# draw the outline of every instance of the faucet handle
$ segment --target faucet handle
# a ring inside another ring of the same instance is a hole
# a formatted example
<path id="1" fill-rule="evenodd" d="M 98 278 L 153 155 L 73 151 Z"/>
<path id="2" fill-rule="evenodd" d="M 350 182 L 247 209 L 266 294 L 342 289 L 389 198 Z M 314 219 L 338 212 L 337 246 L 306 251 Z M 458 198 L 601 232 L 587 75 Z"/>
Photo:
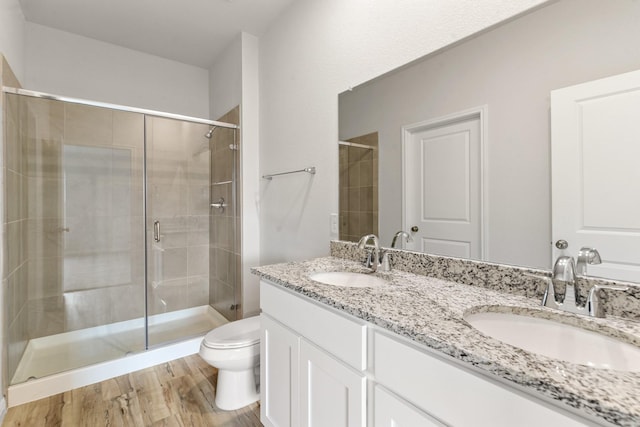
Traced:
<path id="1" fill-rule="evenodd" d="M 599 291 L 603 289 L 610 290 L 616 290 L 625 291 L 629 289 L 629 286 L 617 285 L 598 285 L 596 284 L 590 289 L 587 302 L 588 312 L 590 316 L 601 318 L 605 318 L 605 312 L 600 300 Z"/>
<path id="2" fill-rule="evenodd" d="M 529 273 L 523 273 L 523 275 L 529 277 L 545 281 L 546 286 L 544 294 L 541 303 L 542 306 L 559 309 L 559 304 L 556 300 L 555 293 L 555 289 L 553 281 L 550 277 L 544 275 Z"/>
<path id="3" fill-rule="evenodd" d="M 374 262 L 376 262 L 375 256 L 377 256 L 373 253 L 376 252 L 372 249 L 370 249 L 366 251 L 366 257 L 364 261 L 363 262 L 364 266 L 368 268 L 374 268 Z"/>
<path id="4" fill-rule="evenodd" d="M 382 254 L 379 269 L 381 271 L 391 271 L 392 268 L 391 263 L 391 255 L 388 251 L 384 251 Z"/>
<path id="5" fill-rule="evenodd" d="M 601 264 L 602 262 L 599 252 L 595 248 L 587 247 L 582 247 L 578 253 L 576 267 L 576 274 L 583 276 L 587 276 L 587 265 L 592 265 Z"/>

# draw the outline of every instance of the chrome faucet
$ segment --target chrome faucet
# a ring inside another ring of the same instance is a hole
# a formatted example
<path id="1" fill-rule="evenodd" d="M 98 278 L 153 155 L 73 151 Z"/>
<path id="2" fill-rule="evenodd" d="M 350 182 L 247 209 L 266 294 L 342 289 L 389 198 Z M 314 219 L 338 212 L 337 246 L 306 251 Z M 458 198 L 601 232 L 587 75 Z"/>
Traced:
<path id="1" fill-rule="evenodd" d="M 590 289 L 586 305 L 582 307 L 578 305 L 576 287 L 576 268 L 573 257 L 568 256 L 560 256 L 556 261 L 554 265 L 551 279 L 547 278 L 547 288 L 544 294 L 542 301 L 543 306 L 577 314 L 582 314 L 597 317 L 606 317 L 600 301 L 599 292 L 602 289 L 619 290 L 627 290 L 629 287 L 614 285 L 595 285 Z M 565 294 L 564 299 L 561 303 L 557 302 L 555 295 L 555 284 L 560 282 L 565 285 Z M 585 257 L 585 269 L 587 264 L 600 263 L 600 257 L 595 249 L 587 248 L 582 248 L 580 252 L 582 254 L 583 250 L 594 251 L 597 255 L 598 262 L 588 262 L 589 259 L 595 259 L 595 257 L 590 258 L 587 253 L 583 254 Z"/>
<path id="2" fill-rule="evenodd" d="M 400 238 L 405 237 L 407 243 L 414 241 L 410 234 L 405 231 L 401 231 L 396 232 L 392 240 L 391 247 L 391 248 L 395 248 L 396 243 L 399 237 Z"/>
<path id="3" fill-rule="evenodd" d="M 364 249 L 366 244 L 371 240 L 373 241 L 373 248 L 365 261 L 365 267 L 371 268 L 372 272 L 376 272 L 379 267 L 381 271 L 386 271 L 390 270 L 390 264 L 387 252 L 383 252 L 380 248 L 379 244 L 379 240 L 377 236 L 373 234 L 369 234 L 364 236 L 359 240 L 358 249 Z"/>
<path id="4" fill-rule="evenodd" d="M 582 247 L 578 253 L 577 261 L 576 266 L 576 274 L 582 276 L 587 276 L 587 265 L 601 264 L 601 258 L 599 252 L 594 248 L 586 247 Z"/>

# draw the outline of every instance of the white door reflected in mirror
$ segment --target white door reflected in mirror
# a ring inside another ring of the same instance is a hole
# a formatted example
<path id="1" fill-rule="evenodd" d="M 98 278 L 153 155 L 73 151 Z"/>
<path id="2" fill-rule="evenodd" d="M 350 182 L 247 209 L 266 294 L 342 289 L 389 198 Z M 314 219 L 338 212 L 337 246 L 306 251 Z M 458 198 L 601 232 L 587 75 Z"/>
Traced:
<path id="1" fill-rule="evenodd" d="M 479 109 L 471 112 L 466 112 L 404 127 L 403 152 L 403 230 L 411 227 L 413 242 L 405 244 L 407 249 L 440 255 L 464 258 L 483 259 L 482 232 L 483 217 L 482 212 L 482 158 L 481 113 Z"/>
<path id="2" fill-rule="evenodd" d="M 576 257 L 581 247 L 596 247 L 602 258 L 602 264 L 589 266 L 588 275 L 629 281 L 640 282 L 640 259 L 637 254 L 640 243 L 640 169 L 637 164 L 640 159 L 640 122 L 637 115 L 640 110 L 640 70 L 556 90 L 551 92 L 552 183 L 552 242 L 562 238 L 568 242 L 567 249 L 559 249 L 554 246 L 552 256 L 569 255 Z"/>

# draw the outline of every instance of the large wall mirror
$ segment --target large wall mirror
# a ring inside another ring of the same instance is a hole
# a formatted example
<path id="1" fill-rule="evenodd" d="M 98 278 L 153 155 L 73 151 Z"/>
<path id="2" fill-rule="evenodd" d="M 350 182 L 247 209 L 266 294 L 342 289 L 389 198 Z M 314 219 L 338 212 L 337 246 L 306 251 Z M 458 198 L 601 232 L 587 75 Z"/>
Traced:
<path id="1" fill-rule="evenodd" d="M 364 230 L 378 233 L 384 246 L 390 246 L 394 234 L 402 229 L 417 236 L 424 227 L 439 229 L 426 246 L 410 242 L 405 248 L 500 263 L 550 269 L 555 238 L 552 234 L 552 202 L 550 93 L 555 90 L 640 69 L 640 2 L 633 0 L 559 0 L 356 87 L 339 95 L 340 187 L 341 239 L 354 240 Z M 422 212 L 421 218 L 411 218 L 410 210 Z M 561 171 L 553 175 L 553 180 L 564 179 Z M 432 219 L 434 224 L 421 223 L 425 218 Z M 449 236 L 443 240 L 437 233 Z"/>

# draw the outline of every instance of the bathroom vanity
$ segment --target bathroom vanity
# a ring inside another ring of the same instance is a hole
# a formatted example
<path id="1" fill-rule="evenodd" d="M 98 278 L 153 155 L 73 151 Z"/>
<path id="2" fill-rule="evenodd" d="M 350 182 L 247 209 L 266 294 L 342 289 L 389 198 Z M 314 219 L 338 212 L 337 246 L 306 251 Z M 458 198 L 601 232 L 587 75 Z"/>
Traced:
<path id="1" fill-rule="evenodd" d="M 517 272 L 476 262 L 478 280 L 485 282 L 476 286 L 399 270 L 375 273 L 387 283 L 366 288 L 322 284 L 308 277 L 315 272 L 366 272 L 360 263 L 352 260 L 354 247 L 345 244 L 341 248 L 346 254 L 302 262 L 259 267 L 253 272 L 261 276 L 262 333 L 261 340 L 261 421 L 267 426 L 299 426 L 316 425 L 351 426 L 596 426 L 640 424 L 640 373 L 593 368 L 531 353 L 480 333 L 464 320 L 468 313 L 505 311 L 551 318 L 599 331 L 611 327 L 636 345 L 640 342 L 640 324 L 619 318 L 585 319 L 573 314 L 557 314 L 541 306 L 536 294 L 536 282 L 526 275 L 520 293 L 507 289 L 489 289 L 486 278 L 510 283 Z M 332 255 L 340 255 L 332 242 Z"/>

